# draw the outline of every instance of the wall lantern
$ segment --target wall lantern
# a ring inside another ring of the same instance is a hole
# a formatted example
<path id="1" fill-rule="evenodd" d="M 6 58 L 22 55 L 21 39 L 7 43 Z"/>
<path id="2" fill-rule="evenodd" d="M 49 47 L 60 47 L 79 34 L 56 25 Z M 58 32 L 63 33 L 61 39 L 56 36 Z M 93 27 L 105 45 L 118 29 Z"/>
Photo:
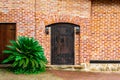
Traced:
<path id="1" fill-rule="evenodd" d="M 49 34 L 49 27 L 45 27 L 45 33 L 48 34 Z"/>
<path id="2" fill-rule="evenodd" d="M 76 33 L 77 34 L 81 33 L 80 32 L 80 27 L 78 26 L 75 27 Z"/>

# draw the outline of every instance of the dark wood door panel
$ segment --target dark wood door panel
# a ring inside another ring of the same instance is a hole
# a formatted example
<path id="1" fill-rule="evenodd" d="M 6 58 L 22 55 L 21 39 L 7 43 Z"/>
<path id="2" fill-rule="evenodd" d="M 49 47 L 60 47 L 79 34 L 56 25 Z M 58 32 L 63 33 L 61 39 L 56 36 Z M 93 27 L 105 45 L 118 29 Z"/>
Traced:
<path id="1" fill-rule="evenodd" d="M 2 53 L 2 51 L 6 49 L 6 45 L 10 44 L 9 41 L 11 40 L 15 40 L 16 36 L 16 24 L 8 23 L 4 24 L 6 23 L 0 23 L 0 62 L 7 57 L 7 56 Z"/>
<path id="2" fill-rule="evenodd" d="M 55 25 L 51 27 L 51 64 L 55 65 L 57 64 L 58 66 L 58 64 L 73 65 L 74 63 L 74 26 L 67 24 L 57 24 L 59 25 Z"/>
<path id="3" fill-rule="evenodd" d="M 14 24 L 10 23 L 0 23 L 0 28 L 1 26 L 0 30 L 13 30 L 11 29 L 15 30 L 16 29 L 15 25 L 16 26 L 15 22 Z"/>

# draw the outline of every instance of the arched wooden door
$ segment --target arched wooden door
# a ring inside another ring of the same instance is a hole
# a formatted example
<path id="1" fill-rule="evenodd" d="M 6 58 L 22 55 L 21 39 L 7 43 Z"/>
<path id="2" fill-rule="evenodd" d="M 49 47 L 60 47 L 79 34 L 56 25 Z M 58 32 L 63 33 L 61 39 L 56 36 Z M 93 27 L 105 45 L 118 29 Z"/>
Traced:
<path id="1" fill-rule="evenodd" d="M 74 63 L 74 25 L 62 23 L 58 24 L 55 24 L 51 26 L 51 64 L 54 65 L 60 65 L 58 64 L 65 65 L 73 65 Z"/>
<path id="2" fill-rule="evenodd" d="M 8 56 L 6 55 L 5 55 L 1 52 L 6 49 L 6 45 L 8 45 L 10 40 L 15 40 L 16 36 L 16 24 L 14 23 L 0 23 L 0 62 L 1 62 Z"/>

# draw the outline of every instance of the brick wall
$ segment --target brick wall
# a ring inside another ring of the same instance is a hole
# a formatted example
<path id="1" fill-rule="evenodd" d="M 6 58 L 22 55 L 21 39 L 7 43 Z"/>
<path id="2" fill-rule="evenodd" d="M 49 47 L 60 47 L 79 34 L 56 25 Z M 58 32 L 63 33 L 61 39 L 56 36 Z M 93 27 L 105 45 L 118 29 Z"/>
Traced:
<path id="1" fill-rule="evenodd" d="M 92 21 L 91 32 L 92 32 L 90 41 L 91 43 L 91 51 L 90 56 L 92 57 L 89 59 L 96 60 L 120 60 L 120 1 L 118 0 L 93 0 L 92 3 Z"/>
<path id="2" fill-rule="evenodd" d="M 50 54 L 51 56 L 50 49 L 50 35 L 46 35 L 45 32 L 45 26 L 51 24 L 59 22 L 66 22 L 73 23 L 79 25 L 80 25 L 80 31 L 81 31 L 79 35 L 75 35 L 75 64 L 86 63 L 88 63 L 90 59 L 93 60 L 119 60 L 120 56 L 120 25 L 119 27 L 120 19 L 119 21 L 120 13 L 120 1 L 118 0 L 92 0 L 92 7 L 91 6 L 91 0 L 0 0 L 0 22 L 7 23 L 17 23 L 17 33 L 16 31 L 17 36 L 22 35 L 30 36 L 31 37 L 35 37 L 45 49 L 45 53 L 50 65 Z M 91 7 L 92 8 L 92 12 L 91 9 Z"/>

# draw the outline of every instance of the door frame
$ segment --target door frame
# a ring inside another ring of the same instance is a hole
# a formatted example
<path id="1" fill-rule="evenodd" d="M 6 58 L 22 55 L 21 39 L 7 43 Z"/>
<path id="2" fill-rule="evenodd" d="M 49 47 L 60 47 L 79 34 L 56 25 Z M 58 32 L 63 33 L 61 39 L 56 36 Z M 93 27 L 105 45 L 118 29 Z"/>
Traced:
<path id="1" fill-rule="evenodd" d="M 14 28 L 14 33 L 13 37 L 14 35 L 14 40 L 16 40 L 17 35 L 16 34 L 17 30 L 17 26 L 16 23 L 8 22 L 9 23 L 1 22 L 0 23 L 0 24 L 5 25 L 9 26 L 8 25 L 15 27 Z M 3 55 L 3 54 L 4 53 L 0 54 Z M 11 29 L 10 28 L 10 30 L 11 30 Z M 4 58 L 5 58 L 5 57 L 4 56 Z"/>
<path id="2" fill-rule="evenodd" d="M 79 39 L 78 42 L 79 42 L 79 47 L 80 47 L 80 34 L 78 34 L 76 33 L 76 26 L 78 28 L 79 27 L 80 30 L 80 26 L 76 24 L 73 23 L 68 23 L 68 22 L 58 22 L 58 23 L 53 23 L 46 26 L 44 27 L 47 28 L 49 33 L 48 33 L 49 34 L 49 40 L 50 40 L 50 49 L 49 50 L 50 50 L 50 53 L 49 56 L 50 58 L 48 58 L 50 62 L 49 63 L 50 65 L 53 65 L 51 64 L 51 59 L 53 58 L 51 57 L 52 55 L 51 54 L 52 54 L 52 51 L 51 51 L 51 28 L 53 25 L 57 25 L 57 24 L 70 24 L 70 25 L 73 25 L 74 28 L 74 56 L 73 57 L 74 57 L 74 64 L 73 65 L 76 65 L 80 63 L 80 57 L 79 58 L 78 57 L 76 57 L 76 54 L 79 54 L 79 56 L 80 56 L 80 50 L 77 51 L 78 53 L 76 53 L 76 42 L 77 42 L 77 40 L 76 40 L 76 35 L 78 35 L 79 36 Z M 79 63 L 76 63 L 76 60 L 79 60 Z M 79 48 L 80 49 L 80 48 Z M 79 52 L 78 51 L 79 51 Z"/>

